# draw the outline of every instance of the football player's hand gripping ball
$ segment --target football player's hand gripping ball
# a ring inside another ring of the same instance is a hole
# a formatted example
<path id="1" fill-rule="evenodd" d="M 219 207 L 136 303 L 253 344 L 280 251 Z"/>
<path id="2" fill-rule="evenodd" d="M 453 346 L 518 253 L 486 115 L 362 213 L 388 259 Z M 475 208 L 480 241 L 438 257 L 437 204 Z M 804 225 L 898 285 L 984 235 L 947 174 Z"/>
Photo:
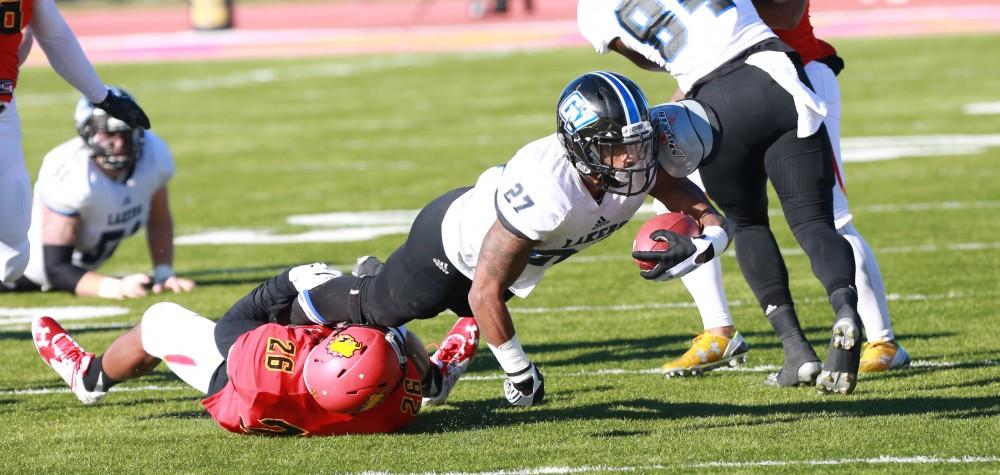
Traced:
<path id="1" fill-rule="evenodd" d="M 511 405 L 518 406 L 530 406 L 540 404 L 544 397 L 544 378 L 535 365 L 531 364 L 526 370 L 515 375 L 508 374 L 508 378 L 504 382 L 504 391 L 506 399 Z"/>
<path id="2" fill-rule="evenodd" d="M 666 248 L 661 250 L 636 250 L 631 254 L 634 259 L 655 264 L 650 270 L 639 270 L 642 277 L 649 280 L 670 280 L 685 275 L 701 264 L 709 261 L 715 256 L 711 241 L 701 236 L 691 237 L 679 234 L 673 231 L 660 229 L 649 234 L 650 240 L 667 243 Z"/>

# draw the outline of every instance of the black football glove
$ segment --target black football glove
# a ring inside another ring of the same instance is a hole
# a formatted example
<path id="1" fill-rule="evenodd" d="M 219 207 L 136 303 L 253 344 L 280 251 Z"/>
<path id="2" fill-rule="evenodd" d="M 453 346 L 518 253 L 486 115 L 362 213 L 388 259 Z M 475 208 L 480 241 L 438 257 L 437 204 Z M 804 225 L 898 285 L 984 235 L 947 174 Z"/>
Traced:
<path id="1" fill-rule="evenodd" d="M 108 89 L 108 94 L 104 100 L 95 106 L 105 111 L 111 116 L 116 118 L 124 122 L 133 128 L 151 129 L 150 122 L 146 114 L 136 102 L 129 98 L 118 95 Z"/>
<path id="2" fill-rule="evenodd" d="M 507 400 L 511 405 L 518 406 L 530 406 L 540 404 L 544 397 L 544 378 L 535 365 L 531 364 L 525 371 L 520 372 L 516 375 L 512 375 L 508 374 L 508 378 L 504 382 L 504 393 Z"/>
<path id="3" fill-rule="evenodd" d="M 703 262 L 707 262 L 715 256 L 711 241 L 701 236 L 692 238 L 667 230 L 657 230 L 650 234 L 650 238 L 656 241 L 666 242 L 668 246 L 667 250 L 657 251 L 633 251 L 632 256 L 635 259 L 656 263 L 654 267 L 647 271 L 640 271 L 641 276 L 646 279 L 664 281 L 680 277 L 691 271 Z"/>

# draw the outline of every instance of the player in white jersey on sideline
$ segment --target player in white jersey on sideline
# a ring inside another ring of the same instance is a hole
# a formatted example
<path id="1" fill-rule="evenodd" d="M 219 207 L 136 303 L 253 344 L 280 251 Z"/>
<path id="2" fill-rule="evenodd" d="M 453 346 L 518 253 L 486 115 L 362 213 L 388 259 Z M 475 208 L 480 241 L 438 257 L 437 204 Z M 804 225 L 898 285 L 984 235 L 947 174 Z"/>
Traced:
<path id="1" fill-rule="evenodd" d="M 655 156 L 657 134 L 650 121 L 645 95 L 632 81 L 616 73 L 592 72 L 571 81 L 558 100 L 556 132 L 522 147 L 507 164 L 486 170 L 473 187 L 450 191 L 426 205 L 416 217 L 406 240 L 373 275 L 338 277 L 301 294 L 291 311 L 293 322 L 327 324 L 330 320 L 398 326 L 414 319 L 431 318 L 448 309 L 461 317 L 473 316 L 506 375 L 503 394 L 510 404 L 520 406 L 536 405 L 545 396 L 542 375 L 521 346 L 505 301 L 515 296 L 527 297 L 550 268 L 623 228 L 649 194 L 694 217 L 703 227 L 703 235 L 692 238 L 661 230 L 653 236 L 670 243 L 669 249 L 632 255 L 657 264 L 641 276 L 662 281 L 679 276 L 723 253 L 729 242 L 724 219 L 711 208 L 702 192 L 685 178 L 675 178 L 661 172 Z M 430 387 L 443 389 L 430 391 L 429 404 L 443 403 L 458 374 L 450 374 L 440 381 L 424 381 Z M 691 133 L 678 123 L 676 134 Z M 683 110 L 683 104 L 667 106 Z"/>
<path id="2" fill-rule="evenodd" d="M 169 149 L 164 141 L 152 132 L 129 126 L 84 98 L 79 101 L 75 113 L 75 121 L 79 136 L 61 144 L 48 153 L 44 159 L 36 184 L 29 240 L 31 244 L 31 257 L 25 275 L 2 289 L 15 291 L 50 290 L 70 291 L 80 296 L 95 296 L 114 299 L 145 297 L 149 286 L 155 294 L 167 290 L 186 292 L 194 289 L 194 282 L 175 275 L 173 269 L 173 226 L 166 187 L 174 172 L 174 163 Z M 121 241 L 136 233 L 144 224 L 148 225 L 147 236 L 153 267 L 152 277 L 144 273 L 134 274 L 119 278 L 101 275 L 96 271 L 114 252 Z M 113 86 L 114 94 L 129 98 L 129 94 Z"/>
<path id="3" fill-rule="evenodd" d="M 142 109 L 132 100 L 116 96 L 101 82 L 82 50 L 75 36 L 59 12 L 54 0 L 0 0 L 0 204 L 0 286 L 13 283 L 24 271 L 28 264 L 30 247 L 27 237 L 31 213 L 30 179 L 24 161 L 20 120 L 15 92 L 20 67 L 29 53 L 34 40 L 39 43 L 54 70 L 69 83 L 95 103 L 100 103 L 109 113 L 133 126 L 149 129 L 150 123 Z"/>
<path id="4" fill-rule="evenodd" d="M 675 156 L 676 164 L 664 166 L 673 176 L 685 176 L 698 169 L 708 194 L 735 224 L 735 240 L 740 268 L 766 316 L 782 340 L 785 357 L 782 369 L 765 381 L 776 386 L 814 385 L 822 393 L 851 393 L 856 385 L 861 346 L 861 320 L 858 314 L 854 259 L 850 245 L 836 231 L 832 212 L 833 154 L 823 121 L 827 108 L 810 88 L 797 54 L 777 37 L 761 19 L 752 0 L 687 0 L 669 3 L 653 0 L 581 0 L 578 6 L 578 24 L 582 35 L 601 53 L 616 51 L 643 69 L 671 73 L 686 96 L 704 106 L 719 144 L 711 157 Z M 789 287 L 787 270 L 771 230 L 767 209 L 767 181 L 774 186 L 790 228 L 810 260 L 815 277 L 824 285 L 835 315 L 827 358 L 823 366 L 802 332 Z M 805 0 L 757 0 L 765 7 L 804 11 Z"/>

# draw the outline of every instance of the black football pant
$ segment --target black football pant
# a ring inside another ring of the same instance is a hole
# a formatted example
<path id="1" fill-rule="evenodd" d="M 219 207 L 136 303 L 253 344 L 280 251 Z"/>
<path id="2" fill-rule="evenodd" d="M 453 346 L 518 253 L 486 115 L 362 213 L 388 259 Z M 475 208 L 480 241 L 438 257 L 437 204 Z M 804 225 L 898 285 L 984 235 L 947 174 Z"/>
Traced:
<path id="1" fill-rule="evenodd" d="M 837 289 L 853 285 L 855 277 L 854 257 L 850 245 L 835 229 L 833 215 L 834 156 L 825 127 L 809 137 L 797 138 L 797 115 L 792 97 L 759 68 L 743 63 L 694 86 L 689 95 L 712 108 L 717 116 L 721 140 L 717 154 L 699 169 L 708 194 L 735 225 L 734 241 L 741 270 L 765 313 L 768 307 L 791 303 L 787 270 L 774 237 L 769 227 L 767 181 L 771 181 L 791 230 L 810 260 L 813 272 L 830 294 Z M 798 59 L 794 58 L 801 80 L 809 85 Z"/>
<path id="2" fill-rule="evenodd" d="M 415 219 L 405 243 L 391 254 L 380 271 L 373 276 L 361 278 L 345 276 L 330 280 L 312 291 L 313 301 L 324 316 L 333 321 L 347 321 L 393 327 L 402 325 L 414 319 L 431 318 L 449 309 L 459 316 L 473 316 L 467 299 L 472 282 L 455 268 L 444 252 L 442 244 L 441 224 L 448 206 L 470 188 L 461 188 L 446 193 L 425 206 Z M 508 291 L 504 298 L 509 299 L 513 295 Z"/>

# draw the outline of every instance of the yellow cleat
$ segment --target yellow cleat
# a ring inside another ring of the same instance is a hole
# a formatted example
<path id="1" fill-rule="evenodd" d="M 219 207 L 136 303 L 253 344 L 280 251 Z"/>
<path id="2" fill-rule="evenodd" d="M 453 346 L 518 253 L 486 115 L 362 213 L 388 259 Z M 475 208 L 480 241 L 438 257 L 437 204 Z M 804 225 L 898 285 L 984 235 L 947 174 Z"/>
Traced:
<path id="1" fill-rule="evenodd" d="M 870 343 L 865 343 L 861 358 L 859 371 L 863 373 L 869 373 L 878 372 L 909 367 L 911 360 L 905 349 L 893 340 Z"/>
<path id="2" fill-rule="evenodd" d="M 691 348 L 680 357 L 663 365 L 660 371 L 667 377 L 696 376 L 721 366 L 728 365 L 734 367 L 746 362 L 746 356 L 749 348 L 742 336 L 737 332 L 732 338 L 711 334 L 706 332 L 698 335 L 693 339 Z"/>

